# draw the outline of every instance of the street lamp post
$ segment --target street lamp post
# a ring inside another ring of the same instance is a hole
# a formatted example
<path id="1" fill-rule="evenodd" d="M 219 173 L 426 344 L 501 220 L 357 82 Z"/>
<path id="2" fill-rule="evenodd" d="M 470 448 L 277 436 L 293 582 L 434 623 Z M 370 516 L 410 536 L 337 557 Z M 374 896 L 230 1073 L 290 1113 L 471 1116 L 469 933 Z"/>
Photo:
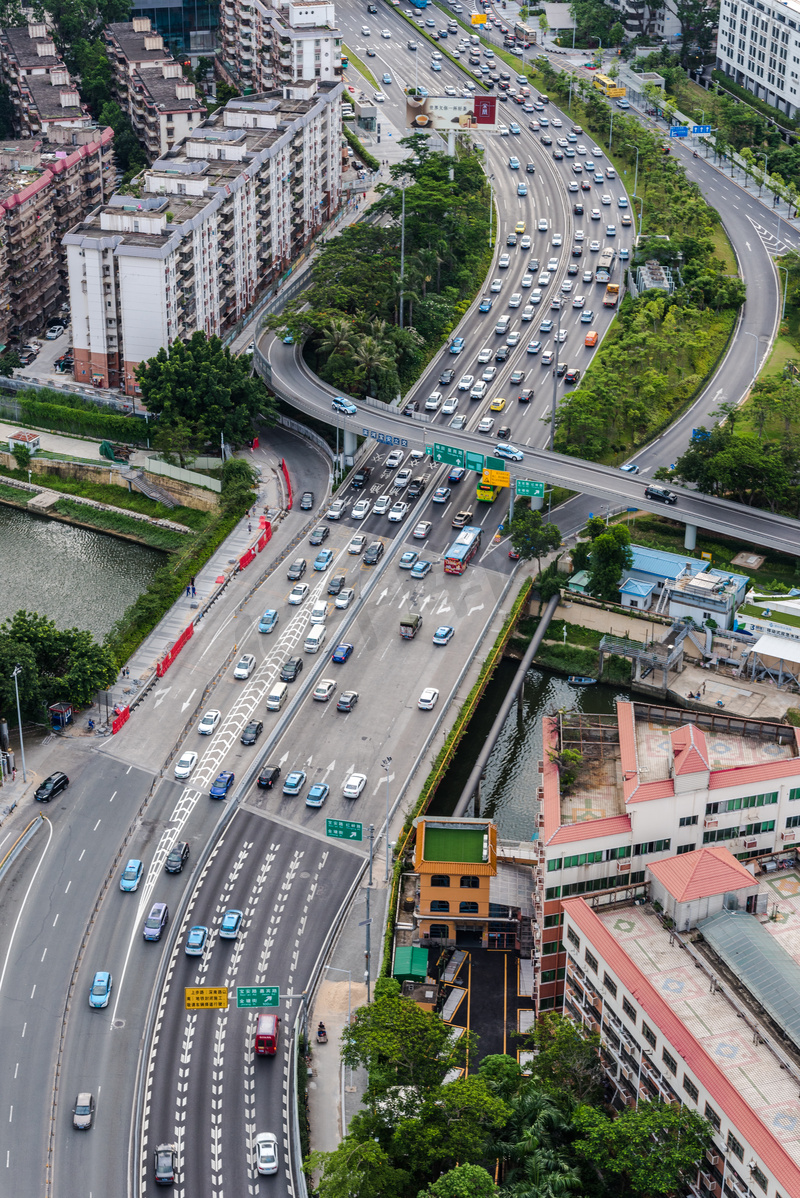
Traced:
<path id="1" fill-rule="evenodd" d="M 386 771 L 386 819 L 385 842 L 385 880 L 388 884 L 389 876 L 389 863 L 390 859 L 389 836 L 389 820 L 390 816 L 389 811 L 389 771 L 392 761 L 392 756 L 387 756 L 381 763 L 381 767 Z"/>
<path id="2" fill-rule="evenodd" d="M 609 145 L 609 149 L 611 149 L 613 140 L 613 126 L 614 112 L 612 108 L 610 116 L 610 124 Z"/>
<path id="3" fill-rule="evenodd" d="M 759 198 L 761 197 L 764 180 L 767 174 L 768 164 L 768 159 L 766 154 L 762 153 L 758 153 L 756 156 L 756 161 L 763 156 L 765 162 L 763 174 L 762 174 L 759 187 Z"/>
<path id="4" fill-rule="evenodd" d="M 489 245 L 491 249 L 493 246 L 493 215 L 494 203 L 492 181 L 495 176 L 492 174 L 487 176 L 490 190 L 490 201 L 489 224 Z"/>
<path id="5" fill-rule="evenodd" d="M 22 672 L 22 667 L 17 664 L 12 672 L 12 676 L 14 680 L 18 718 L 20 742 L 20 747 L 23 776 L 23 782 L 27 782 L 22 726 L 20 705 L 17 676 Z"/>

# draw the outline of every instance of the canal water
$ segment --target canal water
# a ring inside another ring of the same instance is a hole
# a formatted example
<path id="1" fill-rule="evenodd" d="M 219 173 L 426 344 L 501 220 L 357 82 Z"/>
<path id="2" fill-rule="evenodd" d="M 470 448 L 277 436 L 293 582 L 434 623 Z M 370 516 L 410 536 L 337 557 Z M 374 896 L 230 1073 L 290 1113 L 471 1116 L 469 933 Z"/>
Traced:
<path id="1" fill-rule="evenodd" d="M 156 571 L 167 558 L 161 552 L 104 534 L 77 527 L 0 505 L 0 623 L 20 609 L 37 612 L 50 618 L 61 628 L 77 627 L 90 631 L 101 641 L 113 624 L 146 587 Z"/>
<path id="2" fill-rule="evenodd" d="M 481 794 L 481 814 L 496 820 L 500 837 L 521 841 L 531 840 L 535 834 L 537 809 L 536 792 L 540 782 L 538 763 L 542 758 L 542 717 L 566 709 L 595 713 L 614 714 L 616 698 L 629 696 L 625 689 L 598 684 L 587 687 L 574 687 L 564 677 L 533 667 L 528 670 L 523 688 L 523 707 L 520 715 L 516 705 L 507 720 L 488 763 Z M 518 667 L 518 661 L 503 660 L 486 690 L 453 762 L 436 792 L 428 814 L 443 815 L 451 813 L 460 796 Z"/>

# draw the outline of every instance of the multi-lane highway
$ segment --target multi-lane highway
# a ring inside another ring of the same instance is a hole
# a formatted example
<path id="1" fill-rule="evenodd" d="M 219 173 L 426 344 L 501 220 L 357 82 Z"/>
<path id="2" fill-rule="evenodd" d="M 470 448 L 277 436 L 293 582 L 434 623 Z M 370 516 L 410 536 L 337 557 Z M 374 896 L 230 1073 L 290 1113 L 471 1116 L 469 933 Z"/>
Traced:
<path id="1" fill-rule="evenodd" d="M 552 158 L 558 137 L 569 138 L 571 122 L 551 104 L 543 114 L 506 101 L 498 106 L 521 133 L 485 137 L 499 220 L 497 252 L 510 255 L 487 279 L 488 313 L 474 305 L 456 332 L 466 339 L 460 355 L 442 351 L 408 399 L 442 395 L 426 422 L 366 404 L 341 424 L 377 440 L 366 487 L 339 491 L 345 505 L 339 519 L 326 519 L 326 476 L 299 447 L 285 450 L 297 496 L 307 485 L 317 494 L 317 525 L 330 530 L 318 546 L 298 537 L 307 516 L 295 509 L 276 533 L 269 555 L 292 550 L 248 599 L 250 580 L 240 578 L 124 730 L 110 742 L 60 741 L 51 768 L 66 768 L 72 784 L 46 812 L 48 822 L 13 868 L 3 889 L 0 1001 L 9 1064 L 0 1079 L 0 1164 L 12 1184 L 29 1177 L 26 1193 L 83 1198 L 88 1194 L 153 1192 L 153 1148 L 166 1141 L 178 1147 L 176 1192 L 188 1198 L 267 1191 L 254 1170 L 253 1137 L 264 1130 L 278 1137 L 279 1173 L 268 1181 L 271 1194 L 294 1194 L 286 1105 L 290 1035 L 300 1000 L 283 998 L 280 1050 L 274 1060 L 253 1057 L 253 1014 L 243 1011 L 186 1013 L 182 988 L 190 984 L 279 985 L 283 995 L 305 992 L 338 913 L 363 869 L 367 841 L 347 845 L 325 838 L 326 817 L 353 818 L 382 832 L 387 813 L 414 774 L 422 779 L 440 744 L 437 723 L 461 694 L 470 653 L 499 626 L 513 579 L 506 545 L 492 539 L 503 514 L 502 501 L 478 503 L 473 474 L 455 482 L 424 453 L 434 440 L 485 453 L 496 447 L 501 426 L 525 457 L 511 472 L 582 490 L 603 503 L 645 506 L 642 479 L 546 452 L 553 387 L 563 390 L 544 354 L 583 370 L 595 351 L 584 344 L 587 329 L 602 338 L 614 314 L 601 307 L 603 287 L 582 277 L 604 246 L 631 247 L 631 227 L 621 224 L 623 188 L 585 135 L 566 142 L 576 157 Z M 432 72 L 430 51 L 388 4 L 369 19 L 358 4 L 337 10 L 348 44 L 362 54 L 361 24 L 370 22 L 374 70 L 392 74 L 383 110 L 403 129 L 402 85 L 430 77 L 425 86 L 462 88 L 465 76 L 449 62 Z M 688 166 L 718 201 L 751 291 L 741 328 L 757 335 L 761 354 L 776 323 L 777 295 L 763 211 L 701 161 Z M 643 474 L 675 458 L 689 434 L 724 399 L 737 400 L 752 373 L 753 339 L 741 335 L 694 411 L 636 459 Z M 795 523 L 681 491 L 678 514 L 705 527 L 727 529 L 800 553 Z M 256 359 L 299 408 L 330 419 L 332 394 L 304 369 L 296 350 L 263 336 Z M 442 561 L 461 510 L 485 532 L 479 553 L 462 577 L 443 572 Z M 289 658 L 303 665 L 282 711 L 267 711 L 266 701 Z M 303 652 L 311 608 L 324 601 L 327 642 L 317 655 Z M 95 1096 L 95 1127 L 88 1133 L 73 1130 L 71 1109 L 78 1091 Z M 154 901 L 168 903 L 171 917 L 159 942 L 145 942 L 142 927 Z M 88 993 L 97 970 L 110 970 L 114 982 L 107 1008 L 89 1009 Z M 305 557 L 308 592 L 300 604 L 290 604 L 289 564 Z M 128 857 L 144 863 L 139 890 L 124 894 L 119 879 Z M 587 500 L 577 498 L 558 513 L 565 533 L 585 520 Z M 166 855 L 183 840 L 191 851 L 181 874 L 166 873 Z M 223 770 L 236 774 L 227 801 L 209 799 L 209 787 Z M 202 956 L 186 955 L 188 929 L 196 924 L 209 928 Z M 413 641 L 400 638 L 400 616 L 408 611 L 423 616 L 423 626 Z M 243 912 L 237 938 L 220 937 L 223 916 L 229 908 Z M 188 779 L 174 778 L 174 763 L 186 751 L 199 755 Z M 256 774 L 269 763 L 282 770 L 274 789 L 259 788 Z M 254 747 L 241 744 L 242 729 L 254 717 L 265 726 Z M 221 713 L 212 735 L 200 736 L 199 717 L 210 708 Z M 355 773 L 367 778 L 359 799 L 346 798 L 343 785 Z M 234 679 L 234 667 L 246 652 L 256 657 L 250 677 Z M 384 546 L 378 564 L 368 565 L 361 537 Z M 416 553 L 432 567 L 416 578 L 402 554 Z M 432 711 L 419 709 L 420 693 L 429 686 L 439 692 Z M 400 500 L 409 508 L 396 523 L 379 510 Z M 265 608 L 279 613 L 274 632 L 257 630 Z M 293 796 L 281 789 L 292 770 L 305 774 Z M 349 713 L 335 707 L 345 689 L 359 696 Z M 322 679 L 336 684 L 327 702 L 312 696 Z M 454 628 L 449 644 L 432 643 L 439 624 Z M 353 594 L 347 606 L 335 606 L 340 579 Z M 353 645 L 346 661 L 335 663 L 331 654 L 339 643 Z M 333 554 L 326 570 L 312 568 L 320 548 Z M 311 786 L 322 787 L 322 806 L 306 805 Z M 558 259 L 548 283 L 538 281 L 551 257 Z M 389 448 L 402 447 L 401 462 L 388 465 Z M 487 383 L 483 397 L 469 398 L 476 381 Z M 408 498 L 414 479 L 426 484 L 416 499 Z M 369 500 L 365 518 L 353 513 L 360 498 Z M 525 387 L 534 389 L 530 404 L 517 399 Z M 497 360 L 510 332 L 520 336 Z M 510 317 L 505 334 L 494 330 L 503 315 Z M 516 246 L 505 243 L 520 221 Z"/>

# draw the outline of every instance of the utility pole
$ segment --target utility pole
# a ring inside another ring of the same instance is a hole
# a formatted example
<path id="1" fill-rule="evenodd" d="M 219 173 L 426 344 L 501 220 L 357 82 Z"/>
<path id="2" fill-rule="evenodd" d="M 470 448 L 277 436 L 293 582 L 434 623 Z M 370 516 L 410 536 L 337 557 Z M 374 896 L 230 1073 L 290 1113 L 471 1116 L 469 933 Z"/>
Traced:
<path id="1" fill-rule="evenodd" d="M 22 672 L 22 667 L 17 664 L 12 672 L 12 676 L 14 680 L 20 740 L 20 747 L 23 777 L 23 782 L 27 781 L 21 715 L 17 676 Z"/>
<path id="2" fill-rule="evenodd" d="M 402 192 L 401 223 L 401 249 L 400 272 L 400 295 L 399 318 L 399 326 L 402 330 L 404 326 L 404 263 L 405 241 L 405 187 Z"/>
<path id="3" fill-rule="evenodd" d="M 392 756 L 387 756 L 381 763 L 382 768 L 386 771 L 386 821 L 385 844 L 385 880 L 388 884 L 389 876 L 390 849 L 389 844 L 389 821 L 390 817 L 389 810 L 389 769 L 392 762 Z"/>

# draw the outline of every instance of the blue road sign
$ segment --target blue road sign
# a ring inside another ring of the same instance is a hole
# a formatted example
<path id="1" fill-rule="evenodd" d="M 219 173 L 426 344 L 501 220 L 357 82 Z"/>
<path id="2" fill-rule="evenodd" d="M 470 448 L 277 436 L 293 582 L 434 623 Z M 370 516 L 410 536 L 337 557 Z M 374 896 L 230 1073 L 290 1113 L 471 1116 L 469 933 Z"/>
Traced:
<path id="1" fill-rule="evenodd" d="M 675 125 L 671 127 L 669 131 L 670 137 L 687 137 L 689 131 L 688 126 Z"/>
<path id="2" fill-rule="evenodd" d="M 691 130 L 693 135 L 704 135 L 710 133 L 712 127 L 709 125 L 694 125 Z"/>

